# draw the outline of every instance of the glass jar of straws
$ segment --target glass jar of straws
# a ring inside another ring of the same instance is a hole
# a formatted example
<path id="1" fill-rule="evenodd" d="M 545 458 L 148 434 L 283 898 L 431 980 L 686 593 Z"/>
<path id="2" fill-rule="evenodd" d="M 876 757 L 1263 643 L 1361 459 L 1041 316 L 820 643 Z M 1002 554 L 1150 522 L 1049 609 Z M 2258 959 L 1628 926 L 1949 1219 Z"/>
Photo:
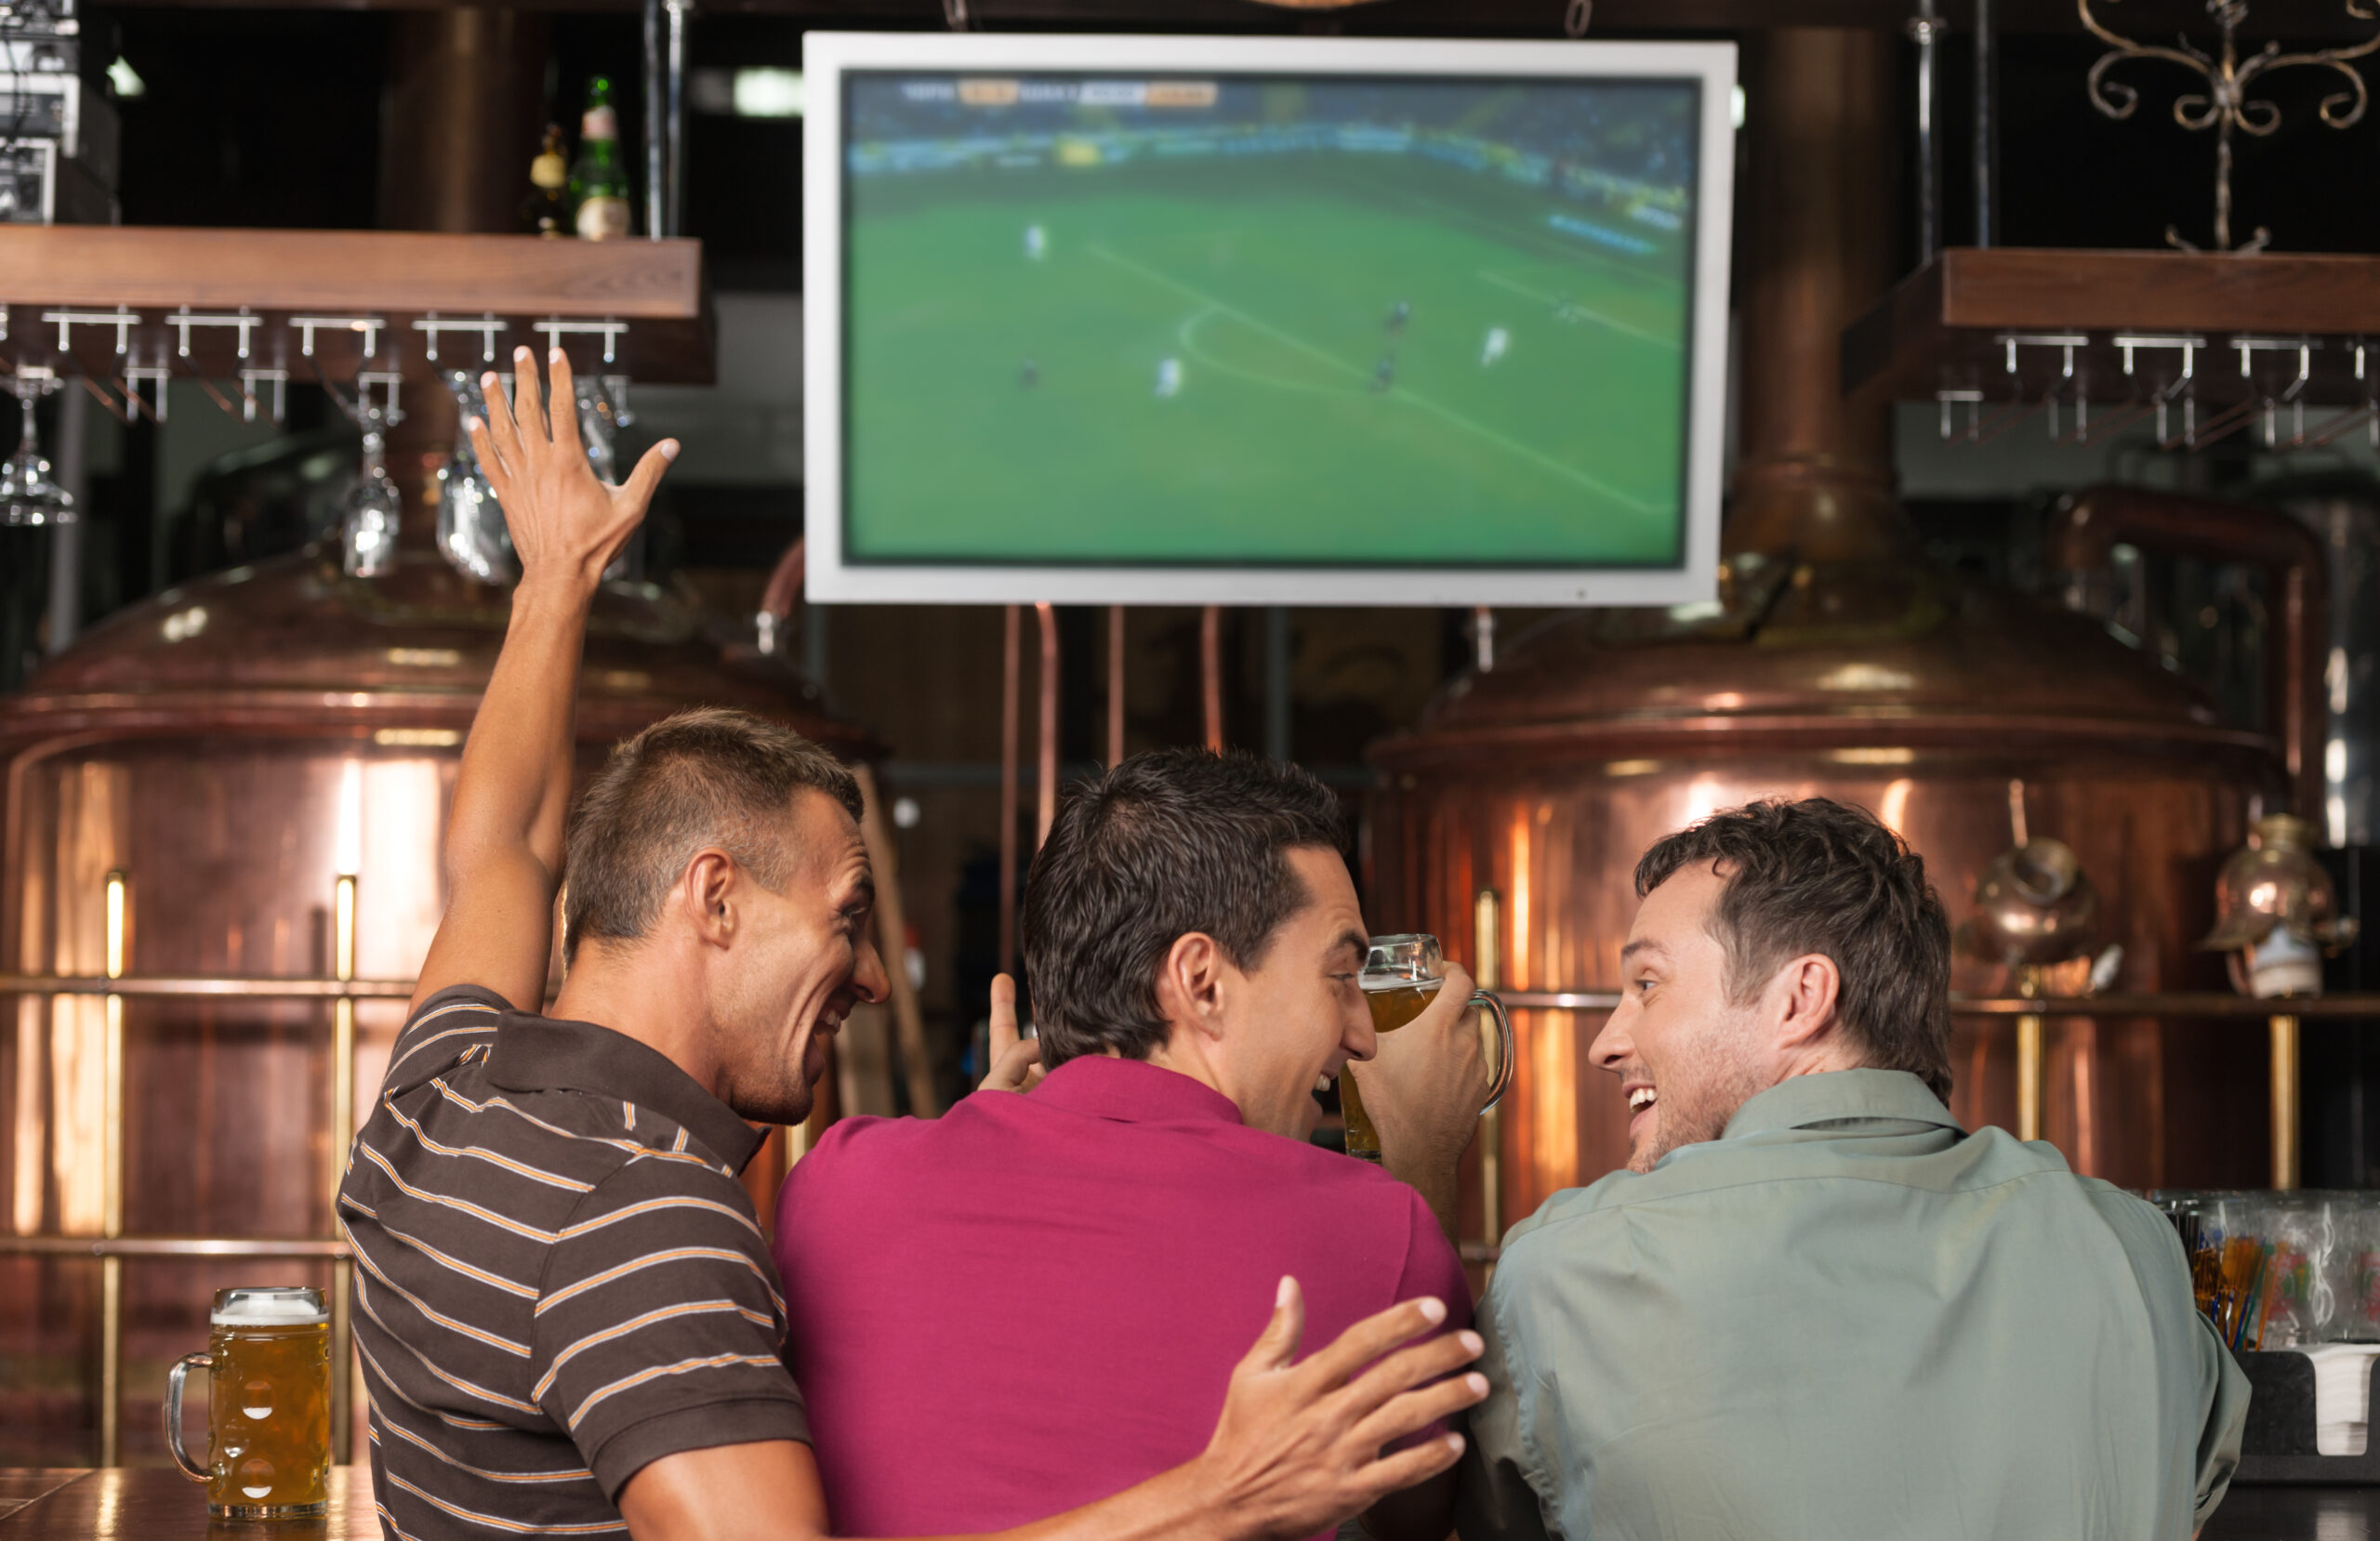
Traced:
<path id="1" fill-rule="evenodd" d="M 2239 1352 L 2291 1349 L 2340 1340 L 2380 1340 L 2380 1193 L 2159 1191 L 2148 1195 L 2175 1225 L 2189 1261 L 2195 1299 L 2225 1341 Z"/>

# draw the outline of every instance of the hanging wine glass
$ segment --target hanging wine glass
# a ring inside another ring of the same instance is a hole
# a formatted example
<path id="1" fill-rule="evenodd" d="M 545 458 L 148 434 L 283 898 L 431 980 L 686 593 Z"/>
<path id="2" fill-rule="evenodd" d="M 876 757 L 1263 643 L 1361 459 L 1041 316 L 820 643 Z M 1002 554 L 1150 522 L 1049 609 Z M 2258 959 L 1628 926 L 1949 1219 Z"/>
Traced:
<path id="1" fill-rule="evenodd" d="M 607 397 L 599 379 L 576 375 L 574 384 L 579 429 L 584 449 L 600 480 L 613 483 L 616 478 L 615 423 L 614 404 Z"/>
<path id="2" fill-rule="evenodd" d="M 50 463 L 41 454 L 36 436 L 35 405 L 41 397 L 60 388 L 60 382 L 50 369 L 28 365 L 4 379 L 7 390 L 18 400 L 20 421 L 20 440 L 15 451 L 0 467 L 0 525 L 20 526 L 66 525 L 75 522 L 76 511 L 73 496 L 52 478 Z"/>
<path id="3" fill-rule="evenodd" d="M 481 582 L 494 584 L 512 583 L 519 573 L 503 512 L 470 444 L 468 433 L 458 430 L 452 456 L 439 473 L 439 507 L 436 541 L 442 553 L 456 569 Z M 477 386 L 466 371 L 447 371 L 445 381 L 466 421 L 482 410 Z"/>
<path id="4" fill-rule="evenodd" d="M 389 416 L 382 408 L 366 404 L 357 414 L 364 429 L 360 476 L 343 504 L 344 568 L 350 576 L 370 577 L 385 574 L 395 565 L 401 510 L 400 496 L 387 471 L 385 462 L 385 428 Z"/>

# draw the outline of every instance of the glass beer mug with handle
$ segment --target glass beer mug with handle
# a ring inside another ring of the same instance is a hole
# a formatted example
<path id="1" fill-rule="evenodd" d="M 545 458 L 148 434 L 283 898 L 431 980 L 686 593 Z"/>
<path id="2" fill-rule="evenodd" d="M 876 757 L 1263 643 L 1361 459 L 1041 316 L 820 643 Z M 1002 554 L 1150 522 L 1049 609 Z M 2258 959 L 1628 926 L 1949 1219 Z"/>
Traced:
<path id="1" fill-rule="evenodd" d="M 1377 1033 L 1384 1034 L 1407 1025 L 1424 1011 L 1445 981 L 1445 967 L 1439 939 L 1423 933 L 1372 937 L 1360 980 Z M 1471 1005 L 1488 1012 L 1494 1021 L 1496 1051 L 1490 1065 L 1491 1087 L 1480 1112 L 1495 1107 L 1511 1083 L 1514 1052 L 1513 1033 L 1504 1008 L 1496 996 L 1481 989 L 1473 993 Z M 1338 1082 L 1349 1154 L 1378 1162 L 1382 1157 L 1379 1136 L 1364 1109 L 1354 1075 L 1342 1073 Z"/>
<path id="2" fill-rule="evenodd" d="M 209 1349 L 179 1359 L 168 1374 L 164 1411 L 167 1449 L 187 1477 L 206 1486 L 209 1516 L 229 1521 L 316 1518 L 327 1513 L 331 1441 L 329 1320 L 320 1289 L 277 1286 L 224 1289 L 214 1297 Z M 194 1463 L 182 1440 L 182 1395 L 188 1371 L 195 1365 L 210 1373 L 210 1448 L 206 1464 Z"/>

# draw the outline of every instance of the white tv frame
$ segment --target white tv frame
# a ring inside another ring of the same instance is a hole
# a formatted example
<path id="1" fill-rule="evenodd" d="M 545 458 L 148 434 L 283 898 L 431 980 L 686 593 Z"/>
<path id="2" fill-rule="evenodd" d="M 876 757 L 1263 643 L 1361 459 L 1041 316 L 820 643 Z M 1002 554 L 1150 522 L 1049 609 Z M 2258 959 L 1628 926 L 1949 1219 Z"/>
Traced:
<path id="1" fill-rule="evenodd" d="M 804 425 L 808 598 L 826 602 L 1388 605 L 1677 605 L 1715 598 L 1723 464 L 1737 46 L 1731 43 L 1535 42 L 812 32 L 805 36 Z M 1041 567 L 1006 564 L 846 563 L 843 555 L 843 75 L 846 71 L 1175 72 L 1593 78 L 1698 78 L 1702 86 L 1685 494 L 1684 562 L 1675 570 L 1525 566 L 1445 570 L 1173 565 Z"/>

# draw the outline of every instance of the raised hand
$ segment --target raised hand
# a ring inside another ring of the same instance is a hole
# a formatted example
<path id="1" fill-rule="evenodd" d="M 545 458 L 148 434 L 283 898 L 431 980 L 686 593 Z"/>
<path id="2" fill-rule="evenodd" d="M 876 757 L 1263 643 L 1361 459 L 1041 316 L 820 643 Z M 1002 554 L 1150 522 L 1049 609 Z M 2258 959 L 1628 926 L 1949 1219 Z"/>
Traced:
<path id="1" fill-rule="evenodd" d="M 990 989 L 989 1020 L 989 1067 L 978 1089 L 996 1091 L 1029 1091 L 1039 1083 L 1046 1072 L 1040 1061 L 1039 1039 L 1021 1039 L 1015 1007 L 1015 981 L 1004 973 L 996 975 Z"/>
<path id="2" fill-rule="evenodd" d="M 658 481 L 680 450 L 676 440 L 665 440 L 645 453 L 624 485 L 610 486 L 596 477 L 580 441 L 572 369 L 559 348 L 549 352 L 550 390 L 540 378 L 532 351 L 523 346 L 514 351 L 514 391 L 508 403 L 493 370 L 480 377 L 486 415 L 465 424 L 473 447 L 502 508 L 513 545 L 522 561 L 524 586 L 559 579 L 590 589 L 643 518 Z"/>
<path id="3" fill-rule="evenodd" d="M 1398 1491 L 1448 1469 L 1463 1451 L 1463 1436 L 1450 1432 L 1382 1455 L 1383 1447 L 1480 1402 L 1489 1390 L 1485 1376 L 1455 1373 L 1478 1356 L 1483 1341 L 1470 1331 L 1409 1342 L 1444 1324 L 1447 1307 L 1432 1297 L 1408 1301 L 1355 1324 L 1326 1349 L 1295 1362 L 1303 1324 L 1302 1297 L 1294 1279 L 1283 1278 L 1269 1327 L 1232 1374 L 1224 1409 L 1202 1463 L 1230 1502 L 1235 1534 L 1289 1537 L 1311 1535 Z"/>
<path id="4" fill-rule="evenodd" d="M 488 415 L 466 425 L 483 469 L 500 502 L 524 573 L 512 599 L 506 639 L 464 750 L 447 827 L 448 907 L 419 972 L 414 1008 L 445 986 L 467 983 L 489 987 L 525 1012 L 542 1008 L 549 953 L 552 902 L 560 878 L 575 753 L 574 717 L 577 673 L 586 624 L 603 571 L 641 520 L 678 445 L 667 440 L 644 455 L 625 487 L 610 487 L 596 478 L 579 441 L 571 372 L 559 349 L 551 360 L 552 423 L 533 354 L 516 349 L 515 398 L 507 403 L 494 372 L 481 378 Z"/>

